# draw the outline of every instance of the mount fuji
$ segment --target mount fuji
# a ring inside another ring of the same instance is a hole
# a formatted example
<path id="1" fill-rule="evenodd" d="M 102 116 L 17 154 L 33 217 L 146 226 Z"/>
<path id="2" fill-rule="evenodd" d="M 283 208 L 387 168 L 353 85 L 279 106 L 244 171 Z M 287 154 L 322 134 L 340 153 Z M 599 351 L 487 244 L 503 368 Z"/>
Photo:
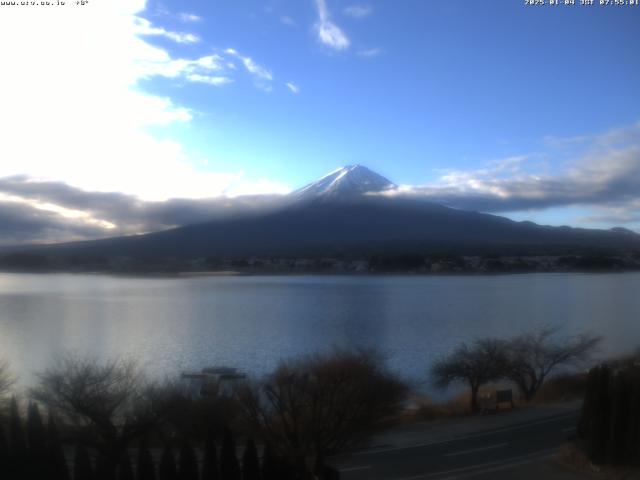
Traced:
<path id="1" fill-rule="evenodd" d="M 319 199 L 326 200 L 344 199 L 358 197 L 370 193 L 380 193 L 397 189 L 397 186 L 389 180 L 364 166 L 360 165 L 349 165 L 340 168 L 328 174 L 298 190 L 289 195 L 293 198 L 299 200 Z"/>
<path id="2" fill-rule="evenodd" d="M 601 251 L 640 249 L 640 235 L 622 229 L 602 230 L 543 226 L 528 222 L 516 222 L 500 216 L 454 209 L 424 200 L 388 194 L 399 188 L 392 182 L 360 164 L 340 168 L 310 184 L 258 209 L 240 209 L 236 212 L 208 222 L 140 235 L 35 247 L 27 251 L 54 258 L 96 258 L 109 259 L 126 257 L 146 261 L 163 261 L 167 259 L 274 257 L 306 258 L 345 255 L 352 257 L 364 257 L 376 255 L 428 255 L 436 253 L 475 254 L 488 253 L 528 255 L 572 252 L 597 249 Z"/>

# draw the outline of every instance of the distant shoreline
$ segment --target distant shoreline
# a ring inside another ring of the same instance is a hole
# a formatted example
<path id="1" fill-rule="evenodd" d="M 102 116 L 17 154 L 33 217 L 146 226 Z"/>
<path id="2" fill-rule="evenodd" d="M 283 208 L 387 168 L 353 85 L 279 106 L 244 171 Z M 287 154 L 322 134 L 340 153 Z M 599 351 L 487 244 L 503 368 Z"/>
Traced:
<path id="1" fill-rule="evenodd" d="M 610 273 L 632 271 L 640 271 L 640 251 L 625 252 L 553 253 L 464 255 L 458 254 L 395 254 L 360 256 L 335 255 L 300 257 L 215 257 L 193 258 L 153 257 L 102 257 L 52 256 L 24 253 L 14 253 L 0 257 L 0 271 L 32 273 L 60 272 L 73 273 L 101 273 L 127 275 L 191 277 L 215 276 L 270 275 L 386 275 L 390 274 L 413 275 L 481 275 L 539 273 Z"/>
<path id="2" fill-rule="evenodd" d="M 640 267 L 635 269 L 587 270 L 549 270 L 492 272 L 480 271 L 434 272 L 398 271 L 388 272 L 342 272 L 320 271 L 190 271 L 163 272 L 159 271 L 139 272 L 107 271 L 59 270 L 10 270 L 0 269 L 0 274 L 49 275 L 67 274 L 72 275 L 101 275 L 118 277 L 141 278 L 164 278 L 185 279 L 219 277 L 285 277 L 306 276 L 329 277 L 429 277 L 487 277 L 541 274 L 615 274 L 636 273 L 640 272 Z"/>

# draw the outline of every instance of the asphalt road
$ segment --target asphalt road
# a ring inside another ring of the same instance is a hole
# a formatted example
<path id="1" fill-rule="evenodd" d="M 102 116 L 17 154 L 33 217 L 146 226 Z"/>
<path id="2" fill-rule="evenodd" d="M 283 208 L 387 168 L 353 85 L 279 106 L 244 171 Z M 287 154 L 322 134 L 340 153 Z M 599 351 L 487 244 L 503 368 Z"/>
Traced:
<path id="1" fill-rule="evenodd" d="M 428 443 L 404 447 L 375 449 L 332 458 L 330 462 L 341 471 L 341 480 L 435 480 L 484 477 L 493 472 L 492 478 L 509 478 L 499 476 L 501 471 L 549 456 L 574 433 L 577 420 L 577 411 L 566 414 L 483 432 L 448 441 Z"/>

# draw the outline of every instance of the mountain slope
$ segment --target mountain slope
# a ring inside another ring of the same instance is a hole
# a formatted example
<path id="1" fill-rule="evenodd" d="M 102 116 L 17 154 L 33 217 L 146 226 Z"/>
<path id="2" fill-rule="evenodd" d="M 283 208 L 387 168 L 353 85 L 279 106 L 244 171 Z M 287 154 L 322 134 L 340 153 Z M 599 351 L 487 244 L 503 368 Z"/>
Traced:
<path id="1" fill-rule="evenodd" d="M 452 251 L 463 253 L 530 251 L 561 251 L 579 248 L 627 248 L 640 245 L 638 238 L 609 231 L 577 229 L 562 227 L 544 227 L 526 222 L 520 223 L 496 216 L 450 209 L 442 206 L 418 202 L 373 198 L 356 202 L 311 204 L 291 207 L 267 214 L 228 219 L 137 236 L 53 246 L 39 250 L 44 253 L 102 256 L 127 256 L 141 258 L 175 257 L 180 258 L 256 256 L 329 256 L 339 254 L 357 255 L 427 253 L 435 251 Z"/>
<path id="2" fill-rule="evenodd" d="M 362 166 L 349 166 L 338 170 L 293 193 L 275 209 L 237 215 L 204 223 L 143 235 L 73 243 L 34 248 L 34 252 L 55 256 L 90 257 L 179 258 L 275 256 L 296 257 L 347 254 L 352 256 L 422 254 L 444 251 L 462 253 L 564 252 L 579 249 L 640 249 L 640 236 L 625 229 L 599 230 L 540 226 L 530 222 L 515 222 L 499 216 L 453 209 L 427 201 L 382 195 L 367 195 L 397 188 L 392 182 Z"/>

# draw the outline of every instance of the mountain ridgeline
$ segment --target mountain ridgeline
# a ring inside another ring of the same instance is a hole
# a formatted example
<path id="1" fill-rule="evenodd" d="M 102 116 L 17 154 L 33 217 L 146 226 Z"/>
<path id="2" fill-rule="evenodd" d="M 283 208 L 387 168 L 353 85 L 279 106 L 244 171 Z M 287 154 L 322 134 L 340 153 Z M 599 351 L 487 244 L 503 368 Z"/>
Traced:
<path id="1" fill-rule="evenodd" d="M 394 256 L 447 254 L 466 255 L 561 255 L 590 252 L 640 251 L 640 235 L 621 228 L 609 230 L 541 226 L 530 222 L 516 222 L 499 216 L 450 208 L 424 199 L 394 194 L 398 187 L 387 179 L 363 166 L 356 165 L 341 168 L 284 197 L 270 208 L 264 208 L 206 222 L 148 234 L 28 248 L 20 253 L 45 256 L 49 258 L 71 258 L 81 264 L 84 259 L 132 258 L 142 261 L 159 261 L 163 259 L 234 258 L 316 258 L 331 257 L 370 258 L 374 256 Z"/>

